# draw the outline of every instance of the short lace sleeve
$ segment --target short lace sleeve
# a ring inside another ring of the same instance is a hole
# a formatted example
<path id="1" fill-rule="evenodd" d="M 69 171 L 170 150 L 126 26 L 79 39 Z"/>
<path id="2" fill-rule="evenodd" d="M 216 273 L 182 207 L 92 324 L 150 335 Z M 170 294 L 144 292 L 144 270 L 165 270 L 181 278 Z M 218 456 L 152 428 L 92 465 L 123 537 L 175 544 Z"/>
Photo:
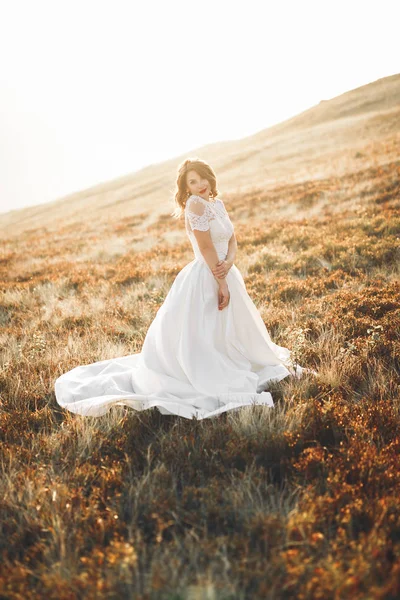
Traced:
<path id="1" fill-rule="evenodd" d="M 186 208 L 186 212 L 190 226 L 192 230 L 196 229 L 201 231 L 205 231 L 209 230 L 209 213 L 205 204 L 205 203 L 195 197 L 191 197 L 188 201 Z"/>

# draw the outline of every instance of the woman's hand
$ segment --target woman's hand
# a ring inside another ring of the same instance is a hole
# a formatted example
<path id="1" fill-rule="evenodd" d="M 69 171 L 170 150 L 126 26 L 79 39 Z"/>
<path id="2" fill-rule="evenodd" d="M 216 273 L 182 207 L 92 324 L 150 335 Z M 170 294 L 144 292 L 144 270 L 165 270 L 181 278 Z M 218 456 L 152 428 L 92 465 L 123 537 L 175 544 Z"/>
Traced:
<path id="1" fill-rule="evenodd" d="M 230 294 L 227 283 L 225 281 L 219 284 L 218 293 L 218 310 L 222 310 L 228 306 L 230 299 Z"/>
<path id="2" fill-rule="evenodd" d="M 225 278 L 229 270 L 232 266 L 233 262 L 228 260 L 219 260 L 216 266 L 212 271 L 215 277 L 220 278 Z"/>

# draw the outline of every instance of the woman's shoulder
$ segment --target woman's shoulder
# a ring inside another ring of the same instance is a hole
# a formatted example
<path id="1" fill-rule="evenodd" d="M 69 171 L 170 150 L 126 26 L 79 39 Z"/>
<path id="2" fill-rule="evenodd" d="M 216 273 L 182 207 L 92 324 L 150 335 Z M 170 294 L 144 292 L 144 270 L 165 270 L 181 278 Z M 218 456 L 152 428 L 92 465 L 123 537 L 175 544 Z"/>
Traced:
<path id="1" fill-rule="evenodd" d="M 207 215 L 211 217 L 216 214 L 222 216 L 228 214 L 224 204 L 223 199 L 217 198 L 213 202 L 205 200 L 203 197 L 193 194 L 187 199 L 185 206 L 185 214 L 190 213 L 194 213 L 197 215 L 201 214 Z"/>
<path id="2" fill-rule="evenodd" d="M 200 202 L 206 205 L 212 206 L 213 205 L 218 203 L 219 202 L 222 204 L 224 204 L 222 199 L 220 198 L 215 198 L 217 199 L 213 202 L 205 200 L 203 197 L 193 194 L 187 199 L 186 203 L 186 207 L 190 202 Z"/>
<path id="3" fill-rule="evenodd" d="M 187 204 L 188 204 L 190 200 L 190 202 L 200 202 L 207 203 L 207 201 L 203 198 L 200 196 L 193 194 L 192 195 L 191 194 L 187 200 Z"/>
<path id="4" fill-rule="evenodd" d="M 185 209 L 187 209 L 192 205 L 199 207 L 200 204 L 205 207 L 210 204 L 210 203 L 205 200 L 200 196 L 192 194 L 187 200 L 185 205 Z"/>

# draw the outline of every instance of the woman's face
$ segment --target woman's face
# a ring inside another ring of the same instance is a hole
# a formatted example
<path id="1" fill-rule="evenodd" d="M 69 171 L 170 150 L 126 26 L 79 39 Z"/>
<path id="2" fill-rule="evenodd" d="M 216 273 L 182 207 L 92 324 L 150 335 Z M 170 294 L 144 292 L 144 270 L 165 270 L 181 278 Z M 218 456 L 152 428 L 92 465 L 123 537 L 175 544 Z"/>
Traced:
<path id="1" fill-rule="evenodd" d="M 191 169 L 186 175 L 187 188 L 190 194 L 198 195 L 202 197 L 207 200 L 209 199 L 211 188 L 209 181 L 207 179 L 203 178 L 195 171 Z"/>

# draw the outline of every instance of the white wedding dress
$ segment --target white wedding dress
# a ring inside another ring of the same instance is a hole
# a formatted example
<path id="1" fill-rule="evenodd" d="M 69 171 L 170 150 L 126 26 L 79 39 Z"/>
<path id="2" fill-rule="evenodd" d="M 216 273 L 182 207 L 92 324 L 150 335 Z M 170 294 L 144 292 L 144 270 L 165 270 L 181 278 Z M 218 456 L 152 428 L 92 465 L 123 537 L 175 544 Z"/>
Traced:
<path id="1" fill-rule="evenodd" d="M 277 345 L 272 341 L 258 310 L 247 293 L 240 270 L 233 264 L 225 279 L 230 292 L 229 306 L 220 311 L 218 307 L 218 284 L 200 251 L 192 229 L 209 230 L 219 259 L 226 259 L 228 244 L 234 229 L 222 200 L 208 201 L 192 194 L 185 205 L 185 227 L 194 251 L 194 259 L 179 272 L 148 330 L 140 353 L 100 361 L 76 367 L 60 376 L 55 382 L 56 399 L 60 406 L 80 415 L 98 417 L 106 413 L 112 405 L 125 405 L 139 411 L 155 407 L 163 414 L 172 414 L 184 417 L 201 419 L 215 416 L 229 410 L 252 404 L 274 405 L 270 392 L 264 391 L 268 382 L 281 380 L 289 375 L 301 376 L 306 369 L 291 363 L 289 349 Z"/>

